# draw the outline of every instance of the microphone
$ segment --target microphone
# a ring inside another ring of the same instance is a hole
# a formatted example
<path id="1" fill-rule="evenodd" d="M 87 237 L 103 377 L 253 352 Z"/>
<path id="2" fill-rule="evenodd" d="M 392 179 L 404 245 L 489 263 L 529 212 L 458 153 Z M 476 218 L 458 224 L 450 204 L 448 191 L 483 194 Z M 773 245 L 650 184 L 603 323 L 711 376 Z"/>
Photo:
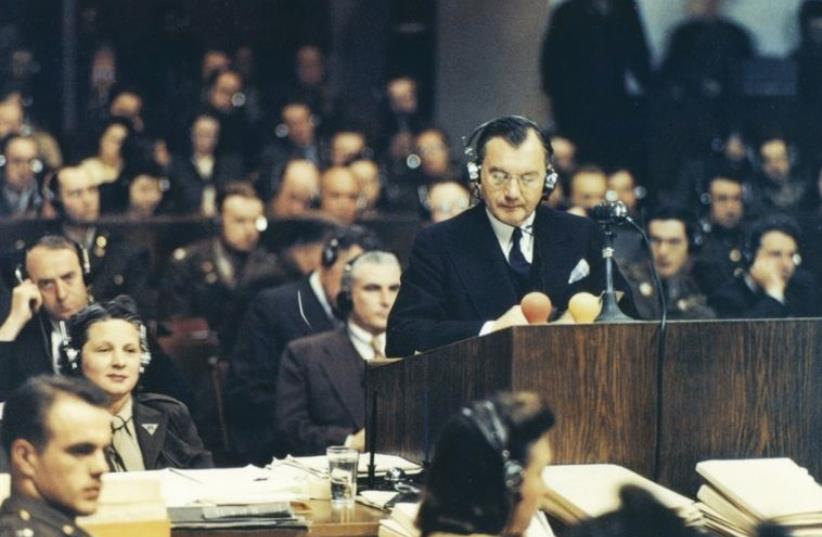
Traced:
<path id="1" fill-rule="evenodd" d="M 530 324 L 546 324 L 552 312 L 552 304 L 550 299 L 546 294 L 539 292 L 531 292 L 524 296 L 520 303 L 522 311 L 524 315 Z"/>
<path id="2" fill-rule="evenodd" d="M 603 225 L 613 225 L 631 220 L 626 205 L 622 202 L 617 200 L 615 201 L 604 201 L 598 204 L 591 209 L 590 214 L 591 218 Z"/>

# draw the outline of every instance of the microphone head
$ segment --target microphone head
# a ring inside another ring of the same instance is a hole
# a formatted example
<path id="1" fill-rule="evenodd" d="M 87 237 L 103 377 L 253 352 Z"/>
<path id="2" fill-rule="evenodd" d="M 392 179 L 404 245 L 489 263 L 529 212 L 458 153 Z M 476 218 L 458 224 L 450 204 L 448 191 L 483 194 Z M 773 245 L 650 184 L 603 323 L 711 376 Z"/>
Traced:
<path id="1" fill-rule="evenodd" d="M 582 324 L 593 323 L 600 313 L 602 305 L 600 299 L 594 295 L 586 292 L 576 293 L 569 301 L 568 309 L 576 322 Z"/>
<path id="2" fill-rule="evenodd" d="M 628 216 L 628 210 L 625 204 L 618 200 L 613 201 L 604 201 L 593 207 L 590 211 L 591 218 L 600 223 L 607 224 L 611 224 L 624 221 Z"/>
<path id="3" fill-rule="evenodd" d="M 545 324 L 550 316 L 552 309 L 552 304 L 550 299 L 546 294 L 539 292 L 531 292 L 524 296 L 520 303 L 523 314 L 530 324 Z"/>

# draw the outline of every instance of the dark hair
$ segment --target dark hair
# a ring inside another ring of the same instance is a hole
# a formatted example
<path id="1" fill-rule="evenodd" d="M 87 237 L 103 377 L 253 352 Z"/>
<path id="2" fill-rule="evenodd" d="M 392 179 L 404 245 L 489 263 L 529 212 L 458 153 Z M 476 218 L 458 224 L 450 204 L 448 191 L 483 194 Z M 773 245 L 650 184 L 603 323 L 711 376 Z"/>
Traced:
<path id="1" fill-rule="evenodd" d="M 546 152 L 546 161 L 553 156 L 553 150 L 550 143 L 536 123 L 526 118 L 518 116 L 508 116 L 493 120 L 484 126 L 479 134 L 475 145 L 477 158 L 477 163 L 481 165 L 485 156 L 485 149 L 487 144 L 491 139 L 500 137 L 504 139 L 513 147 L 519 147 L 526 139 L 529 131 L 535 132 Z"/>
<path id="2" fill-rule="evenodd" d="M 685 206 L 672 203 L 666 203 L 656 207 L 649 215 L 646 219 L 646 228 L 650 231 L 650 225 L 653 221 L 672 220 L 680 221 L 684 227 L 689 249 L 692 251 L 697 247 L 701 245 L 702 240 L 696 227 L 696 220 L 694 214 Z"/>
<path id="3" fill-rule="evenodd" d="M 449 420 L 443 428 L 437 442 L 416 524 L 424 537 L 434 532 L 499 534 L 508 522 L 517 498 L 510 495 L 505 483 L 503 455 L 489 443 L 474 419 L 461 412 Z M 534 393 L 522 392 L 517 394 L 501 393 L 489 399 L 507 435 L 506 449 L 509 453 L 509 459 L 518 462 L 524 468 L 529 462 L 529 451 L 533 443 L 545 434 L 555 423 L 554 415 L 542 399 Z"/>
<path id="4" fill-rule="evenodd" d="M 381 242 L 372 230 L 356 224 L 344 227 L 339 227 L 334 230 L 328 235 L 323 244 L 322 257 L 322 266 L 328 267 L 334 264 L 339 256 L 338 255 L 340 251 L 346 251 L 357 245 L 365 251 L 377 250 L 381 249 Z"/>
<path id="5" fill-rule="evenodd" d="M 260 200 L 259 195 L 250 182 L 243 181 L 230 181 L 223 186 L 218 192 L 216 202 L 219 213 L 223 210 L 223 206 L 225 202 L 229 197 L 236 196 L 252 199 Z"/>
<path id="6" fill-rule="evenodd" d="M 98 387 L 86 380 L 55 375 L 42 375 L 29 379 L 12 393 L 5 404 L 2 432 L 0 438 L 3 447 L 10 455 L 11 445 L 16 439 L 25 439 L 32 443 L 38 450 L 42 450 L 49 441 L 48 415 L 55 401 L 59 395 L 74 397 L 98 408 L 106 408 L 110 401 L 108 396 Z"/>
<path id="7" fill-rule="evenodd" d="M 801 229 L 796 221 L 792 218 L 786 215 L 771 215 L 756 222 L 752 225 L 747 236 L 745 244 L 745 252 L 750 264 L 752 264 L 760 247 L 763 236 L 768 233 L 773 231 L 780 232 L 793 238 L 798 247 L 801 237 Z"/>
<path id="8" fill-rule="evenodd" d="M 134 325 L 140 332 L 144 324 L 138 312 L 137 304 L 129 295 L 118 295 L 114 300 L 91 303 L 69 319 L 67 328 L 70 348 L 77 352 L 79 356 L 88 338 L 88 333 L 91 326 L 97 323 L 114 319 L 124 320 Z M 61 352 L 60 363 L 60 369 L 63 374 L 81 374 L 79 368 L 73 370 L 69 362 L 68 356 Z M 141 348 L 141 352 L 148 352 L 148 348 Z M 141 347 L 146 346 L 145 342 L 141 341 Z"/>
<path id="9" fill-rule="evenodd" d="M 78 244 L 64 236 L 51 234 L 40 236 L 34 243 L 33 243 L 28 246 L 26 250 L 27 256 L 35 247 L 40 247 L 52 250 L 60 250 L 65 249 L 70 250 L 78 254 L 78 260 L 82 261 L 79 257 Z"/>

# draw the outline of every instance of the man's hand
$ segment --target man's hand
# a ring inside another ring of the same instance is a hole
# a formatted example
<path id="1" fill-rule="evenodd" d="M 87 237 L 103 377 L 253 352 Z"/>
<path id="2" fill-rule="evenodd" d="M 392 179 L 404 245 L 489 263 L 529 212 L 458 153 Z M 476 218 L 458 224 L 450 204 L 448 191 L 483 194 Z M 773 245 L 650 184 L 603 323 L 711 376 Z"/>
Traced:
<path id="1" fill-rule="evenodd" d="M 787 284 L 787 280 L 784 276 L 778 264 L 780 260 L 761 256 L 757 257 L 750 269 L 749 273 L 754 282 L 770 296 L 780 301 L 784 300 L 784 295 Z"/>
<path id="2" fill-rule="evenodd" d="M 366 429 L 362 428 L 349 437 L 350 441 L 348 444 L 348 446 L 355 449 L 360 452 L 365 452 L 365 430 Z"/>
<path id="3" fill-rule="evenodd" d="M 517 304 L 511 308 L 493 322 L 490 332 L 498 331 L 513 326 L 529 325 L 528 321 L 522 311 L 521 305 Z"/>
<path id="4" fill-rule="evenodd" d="M 0 326 L 0 341 L 13 341 L 25 325 L 31 320 L 33 316 L 41 307 L 43 301 L 41 293 L 37 287 L 31 280 L 27 279 L 14 288 L 12 295 L 11 309 L 9 314 L 2 326 Z"/>

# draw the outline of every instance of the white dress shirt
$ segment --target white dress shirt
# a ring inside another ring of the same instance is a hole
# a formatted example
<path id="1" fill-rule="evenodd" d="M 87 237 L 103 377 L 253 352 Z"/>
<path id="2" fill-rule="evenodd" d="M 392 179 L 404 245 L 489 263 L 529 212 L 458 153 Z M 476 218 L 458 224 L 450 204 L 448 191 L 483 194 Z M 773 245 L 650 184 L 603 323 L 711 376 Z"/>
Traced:
<path id="1" fill-rule="evenodd" d="M 486 207 L 486 212 L 489 218 L 490 223 L 504 256 L 506 260 L 509 260 L 510 253 L 512 246 L 512 238 L 515 227 L 498 220 Z M 534 239 L 533 225 L 536 213 L 534 210 L 523 222 L 519 227 L 522 231 L 522 237 L 519 245 L 524 257 L 528 263 L 533 263 Z"/>

